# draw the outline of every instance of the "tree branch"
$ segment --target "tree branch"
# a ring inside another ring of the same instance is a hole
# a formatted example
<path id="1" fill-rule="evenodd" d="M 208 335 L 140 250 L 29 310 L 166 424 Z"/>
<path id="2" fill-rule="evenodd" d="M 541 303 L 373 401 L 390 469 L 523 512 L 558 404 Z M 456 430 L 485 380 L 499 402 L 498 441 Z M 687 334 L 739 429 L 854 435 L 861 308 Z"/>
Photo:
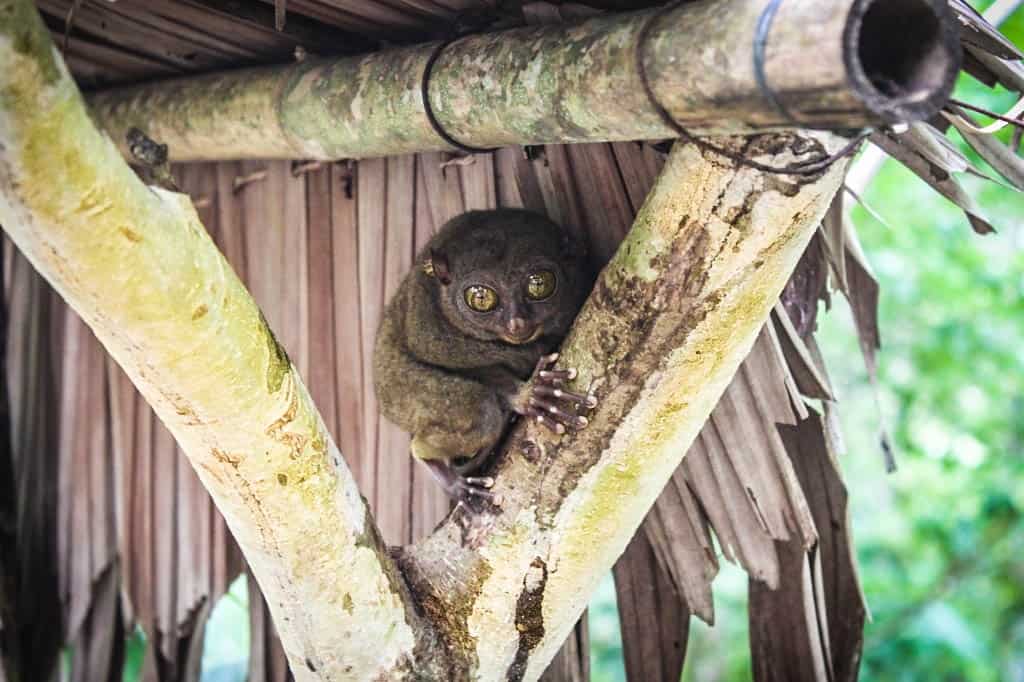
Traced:
<path id="1" fill-rule="evenodd" d="M 31 1 L 0 1 L 0 222 L 23 253 L 91 327 L 177 439 L 222 512 L 267 597 L 294 672 L 299 679 L 338 676 L 347 667 L 372 675 L 419 659 L 444 661 L 443 655 L 421 656 L 432 649 L 431 629 L 423 627 L 378 536 L 348 468 L 328 434 L 299 377 L 247 291 L 208 236 L 187 197 L 142 185 L 112 143 L 96 130 Z"/>

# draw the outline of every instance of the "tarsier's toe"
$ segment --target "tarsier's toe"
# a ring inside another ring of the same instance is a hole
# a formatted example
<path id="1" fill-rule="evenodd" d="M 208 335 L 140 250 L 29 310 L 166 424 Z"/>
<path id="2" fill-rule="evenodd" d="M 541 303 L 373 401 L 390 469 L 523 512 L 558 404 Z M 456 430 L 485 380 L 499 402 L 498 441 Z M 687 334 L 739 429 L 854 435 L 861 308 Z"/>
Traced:
<path id="1" fill-rule="evenodd" d="M 541 370 L 538 375 L 539 379 L 544 382 L 555 386 L 560 385 L 565 381 L 575 379 L 577 375 L 577 371 L 574 367 L 569 369 L 549 370 Z"/>
<path id="2" fill-rule="evenodd" d="M 535 396 L 547 397 L 570 402 L 590 409 L 596 407 L 597 403 L 596 397 L 592 395 L 585 395 L 565 390 L 559 387 L 542 384 L 537 384 L 533 391 Z"/>
<path id="3" fill-rule="evenodd" d="M 495 482 L 493 477 L 486 476 L 484 477 L 467 477 L 464 479 L 467 485 L 480 487 L 488 489 L 492 488 Z"/>
<path id="4" fill-rule="evenodd" d="M 550 430 L 560 435 L 565 433 L 567 428 L 578 430 L 587 426 L 590 422 L 586 417 L 570 413 L 553 403 L 543 400 L 531 399 L 530 406 L 527 411 L 527 415 Z"/>
<path id="5" fill-rule="evenodd" d="M 526 415 L 556 434 L 561 435 L 566 432 L 566 428 L 564 424 L 557 421 L 551 417 L 539 408 L 532 405 L 527 411 Z"/>
<path id="6" fill-rule="evenodd" d="M 502 496 L 494 493 L 489 490 L 496 483 L 492 477 L 465 477 L 459 479 L 451 493 L 456 500 L 471 508 L 480 500 L 484 500 L 495 506 L 501 506 L 503 500 Z"/>

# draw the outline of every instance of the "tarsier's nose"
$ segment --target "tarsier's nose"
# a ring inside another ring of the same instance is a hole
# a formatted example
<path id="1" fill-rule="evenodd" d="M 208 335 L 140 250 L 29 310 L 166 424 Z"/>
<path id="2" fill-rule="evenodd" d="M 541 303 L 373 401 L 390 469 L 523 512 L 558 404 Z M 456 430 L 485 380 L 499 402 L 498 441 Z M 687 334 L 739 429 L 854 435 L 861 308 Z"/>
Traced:
<path id="1" fill-rule="evenodd" d="M 510 333 L 516 337 L 526 330 L 526 322 L 524 318 L 520 317 L 513 317 L 508 320 L 507 327 Z"/>

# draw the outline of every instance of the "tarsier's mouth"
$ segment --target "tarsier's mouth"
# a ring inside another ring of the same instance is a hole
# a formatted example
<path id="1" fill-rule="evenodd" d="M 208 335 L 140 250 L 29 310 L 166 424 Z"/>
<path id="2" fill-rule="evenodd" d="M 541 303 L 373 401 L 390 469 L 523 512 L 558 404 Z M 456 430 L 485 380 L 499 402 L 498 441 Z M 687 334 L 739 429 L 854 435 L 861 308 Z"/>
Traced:
<path id="1" fill-rule="evenodd" d="M 501 339 L 509 344 L 518 345 L 524 345 L 533 341 L 540 337 L 543 331 L 542 326 L 538 326 L 529 332 L 519 335 L 512 335 L 507 333 L 502 335 Z"/>

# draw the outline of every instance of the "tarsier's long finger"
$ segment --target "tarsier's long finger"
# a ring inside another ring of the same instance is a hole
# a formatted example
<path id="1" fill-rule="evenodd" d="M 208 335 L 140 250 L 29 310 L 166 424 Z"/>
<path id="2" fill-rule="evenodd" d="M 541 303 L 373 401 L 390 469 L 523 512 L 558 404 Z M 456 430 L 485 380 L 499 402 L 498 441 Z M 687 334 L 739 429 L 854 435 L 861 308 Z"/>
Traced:
<path id="1" fill-rule="evenodd" d="M 541 399 L 531 398 L 531 405 L 537 409 L 547 413 L 554 419 L 561 423 L 578 429 L 582 429 L 589 423 L 586 417 L 574 415 L 564 410 L 556 404 Z"/>
<path id="2" fill-rule="evenodd" d="M 527 409 L 527 416 L 533 419 L 555 433 L 561 435 L 565 433 L 566 429 L 564 425 L 556 421 L 545 414 L 538 407 L 531 407 Z"/>
<path id="3" fill-rule="evenodd" d="M 557 361 L 559 354 L 557 353 L 553 353 L 539 357 L 537 362 L 533 371 L 533 376 L 539 376 L 540 372 L 551 366 Z"/>
<path id="4" fill-rule="evenodd" d="M 493 487 L 495 482 L 493 477 L 486 476 L 484 477 L 465 477 L 465 482 L 471 486 L 477 486 L 488 489 Z"/>
<path id="5" fill-rule="evenodd" d="M 535 394 L 543 396 L 549 396 L 558 399 L 563 399 L 588 408 L 596 407 L 597 403 L 596 397 L 592 395 L 585 395 L 569 391 L 556 387 L 539 384 L 534 389 Z"/>
<path id="6" fill-rule="evenodd" d="M 480 487 L 467 485 L 463 489 L 467 494 L 489 500 L 493 499 L 494 493 Z"/>
<path id="7" fill-rule="evenodd" d="M 565 381 L 574 379 L 577 375 L 577 371 L 574 369 L 568 369 L 566 370 L 541 370 L 538 375 L 538 378 L 546 383 L 557 385 Z"/>

